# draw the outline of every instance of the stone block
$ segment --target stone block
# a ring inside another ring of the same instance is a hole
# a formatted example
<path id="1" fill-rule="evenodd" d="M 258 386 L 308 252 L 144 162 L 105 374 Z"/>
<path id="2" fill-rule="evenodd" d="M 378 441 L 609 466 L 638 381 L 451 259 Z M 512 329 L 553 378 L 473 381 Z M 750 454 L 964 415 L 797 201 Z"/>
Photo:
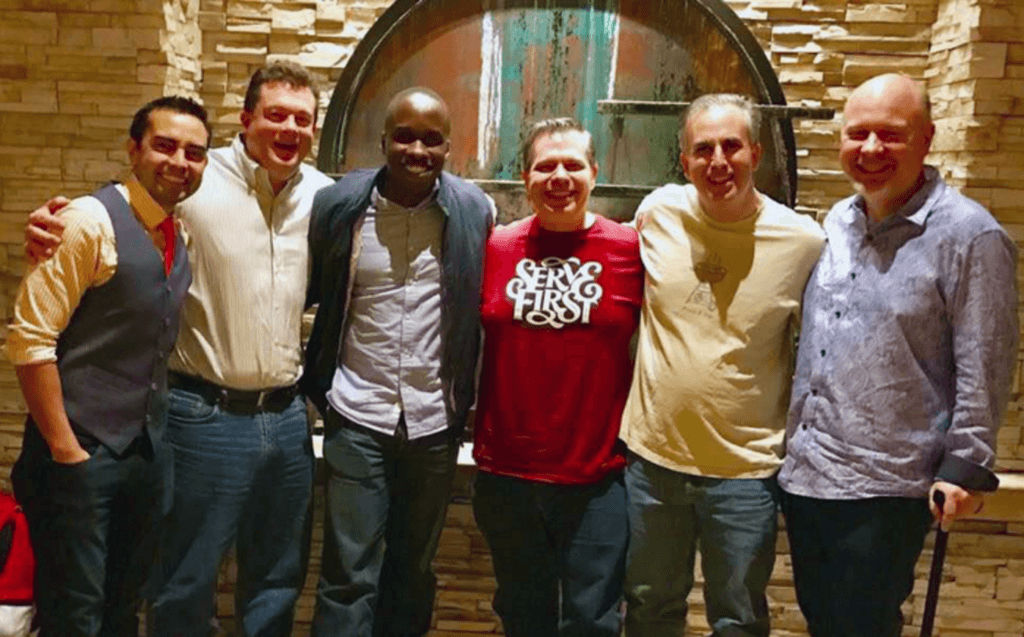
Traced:
<path id="1" fill-rule="evenodd" d="M 23 64 L 6 64 L 0 63 L 0 79 L 9 81 L 14 80 L 24 80 L 28 78 L 29 74 L 27 65 Z"/>
<path id="2" fill-rule="evenodd" d="M 215 46 L 215 53 L 219 56 L 225 59 L 235 61 L 244 61 L 256 64 L 260 64 L 265 60 L 268 50 L 267 44 L 260 45 L 256 44 L 249 46 L 232 45 L 227 43 L 220 43 Z"/>
<path id="3" fill-rule="evenodd" d="M 288 5 L 276 7 L 271 10 L 271 23 L 274 30 L 286 33 L 296 33 L 310 35 L 315 33 L 314 26 L 316 19 L 316 11 L 312 8 L 294 8 Z"/>
<path id="4" fill-rule="evenodd" d="M 274 33 L 270 35 L 268 46 L 269 50 L 268 57 L 273 56 L 295 56 L 301 53 L 303 41 L 303 37 L 297 34 L 289 33 Z"/>
<path id="5" fill-rule="evenodd" d="M 94 12 L 103 13 L 122 14 L 133 13 L 142 8 L 136 4 L 142 0 L 91 0 L 90 5 L 90 10 Z M 161 9 L 158 6 L 156 10 Z"/>
<path id="6" fill-rule="evenodd" d="M 227 18 L 225 14 L 221 12 L 201 11 L 198 14 L 197 23 L 201 30 L 208 31 L 217 31 L 226 29 Z"/>
<path id="7" fill-rule="evenodd" d="M 821 84 L 823 80 L 823 73 L 817 70 L 804 68 L 800 69 L 782 68 L 779 73 L 779 80 L 782 85 L 793 84 L 810 84 L 814 85 Z"/>
<path id="8" fill-rule="evenodd" d="M 224 30 L 230 33 L 247 33 L 270 34 L 272 30 L 270 21 L 262 18 L 229 18 L 224 28 Z"/>
<path id="9" fill-rule="evenodd" d="M 999 600 L 1014 601 L 1024 600 L 1024 570 L 1005 567 L 997 574 L 995 599 Z"/>
<path id="10" fill-rule="evenodd" d="M 129 29 L 122 28 L 102 27 L 97 27 L 92 30 L 92 36 L 95 46 L 104 49 L 114 48 L 123 49 L 132 49 L 137 47 Z"/>
<path id="11" fill-rule="evenodd" d="M 927 63 L 919 57 L 888 55 L 849 55 L 846 60 L 843 69 L 843 84 L 850 86 L 856 86 L 877 75 L 884 73 L 904 73 L 913 78 L 920 79 L 923 75 Z"/>
<path id="12" fill-rule="evenodd" d="M 988 26 L 1013 27 L 1024 28 L 1024 11 L 1020 5 L 1008 5 L 1004 7 L 999 7 L 993 6 L 987 2 L 980 12 L 978 25 L 983 27 Z"/>
<path id="13" fill-rule="evenodd" d="M 162 65 L 150 65 L 148 66 L 138 66 L 136 70 L 136 79 L 139 83 L 146 84 L 158 84 L 162 86 L 168 76 L 169 67 Z"/>
<path id="14" fill-rule="evenodd" d="M 905 4 L 868 3 L 866 4 L 849 4 L 844 15 L 847 22 L 911 22 L 915 20 L 908 20 L 913 14 Z"/>
<path id="15" fill-rule="evenodd" d="M 316 22 L 345 22 L 347 18 L 347 9 L 345 4 L 336 4 L 328 2 L 318 2 L 316 5 Z"/>
<path id="16" fill-rule="evenodd" d="M 27 46 L 37 46 L 57 43 L 58 30 L 54 28 L 37 28 L 19 27 L 10 25 L 5 22 L 0 22 L 0 42 L 7 44 L 19 44 Z"/>
<path id="17" fill-rule="evenodd" d="M 360 23 L 368 27 L 381 15 L 387 6 L 376 6 L 364 3 L 349 5 L 346 15 L 350 21 Z"/>
<path id="18" fill-rule="evenodd" d="M 303 45 L 299 54 L 299 62 L 311 69 L 320 68 L 330 68 L 343 66 L 351 56 L 355 46 L 330 43 L 311 42 Z"/>
<path id="19" fill-rule="evenodd" d="M 776 9 L 800 9 L 803 0 L 752 0 L 749 4 L 749 8 L 756 11 L 766 11 Z"/>
<path id="20" fill-rule="evenodd" d="M 264 17 L 269 19 L 271 12 L 277 7 L 286 6 L 290 6 L 294 7 L 299 6 L 298 2 L 283 0 L 231 0 L 226 7 L 208 10 L 226 14 L 229 18 L 234 17 L 244 17 L 249 18 Z"/>
<path id="21" fill-rule="evenodd" d="M 111 18 L 110 14 L 105 14 L 78 12 L 67 12 L 63 11 L 56 14 L 58 26 L 62 29 L 69 27 L 83 28 L 106 27 L 110 26 Z"/>
<path id="22" fill-rule="evenodd" d="M 1007 43 L 974 43 L 969 48 L 968 57 L 965 61 L 969 66 L 969 75 L 972 79 L 979 78 L 1003 78 L 1005 69 L 1007 56 Z"/>
<path id="23" fill-rule="evenodd" d="M 161 12 L 160 14 L 139 14 L 117 15 L 111 16 L 111 26 L 116 28 L 135 29 L 156 29 L 158 30 L 168 28 L 180 29 L 186 26 L 182 23 L 173 21 L 169 22 Z"/>

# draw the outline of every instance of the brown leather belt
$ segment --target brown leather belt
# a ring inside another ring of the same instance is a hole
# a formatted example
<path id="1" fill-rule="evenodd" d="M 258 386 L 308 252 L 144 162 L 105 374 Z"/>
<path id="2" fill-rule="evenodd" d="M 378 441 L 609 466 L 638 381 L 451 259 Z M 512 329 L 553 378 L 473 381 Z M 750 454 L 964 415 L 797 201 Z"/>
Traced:
<path id="1" fill-rule="evenodd" d="M 199 395 L 209 404 L 218 406 L 224 411 L 243 414 L 254 414 L 262 412 L 280 412 L 290 406 L 299 392 L 298 384 L 282 387 L 260 390 L 238 390 L 219 386 L 203 379 L 174 372 L 168 372 L 169 387 L 186 391 Z"/>

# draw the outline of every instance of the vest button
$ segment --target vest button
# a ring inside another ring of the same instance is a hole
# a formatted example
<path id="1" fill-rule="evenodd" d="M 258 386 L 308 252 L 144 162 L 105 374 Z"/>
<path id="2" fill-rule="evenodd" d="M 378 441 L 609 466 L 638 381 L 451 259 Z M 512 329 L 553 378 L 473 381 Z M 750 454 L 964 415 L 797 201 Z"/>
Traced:
<path id="1" fill-rule="evenodd" d="M 150 385 L 151 390 L 155 391 L 158 389 L 158 385 L 154 382 Z"/>

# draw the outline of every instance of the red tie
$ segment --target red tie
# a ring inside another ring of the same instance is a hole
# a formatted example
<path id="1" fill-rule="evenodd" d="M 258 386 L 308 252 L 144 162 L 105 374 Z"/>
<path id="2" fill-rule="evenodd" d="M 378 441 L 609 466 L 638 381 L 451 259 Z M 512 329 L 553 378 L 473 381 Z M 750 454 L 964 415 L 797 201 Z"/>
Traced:
<path id="1" fill-rule="evenodd" d="M 175 247 L 175 231 L 173 217 L 167 216 L 163 221 L 158 224 L 158 228 L 162 231 L 165 241 L 163 253 L 164 258 L 165 274 L 169 275 L 173 264 Z"/>

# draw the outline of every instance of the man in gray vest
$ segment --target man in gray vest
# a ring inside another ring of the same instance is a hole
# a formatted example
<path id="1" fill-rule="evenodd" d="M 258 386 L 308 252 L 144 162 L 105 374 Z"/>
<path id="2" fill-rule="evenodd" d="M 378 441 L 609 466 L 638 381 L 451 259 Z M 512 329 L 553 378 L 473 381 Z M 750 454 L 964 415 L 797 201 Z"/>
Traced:
<path id="1" fill-rule="evenodd" d="M 62 241 L 52 258 L 30 270 L 19 287 L 7 347 L 29 410 L 22 451 L 11 476 L 15 491 L 26 512 L 37 560 L 35 595 L 42 637 L 126 636 L 137 634 L 137 595 L 151 563 L 152 531 L 170 507 L 172 456 L 162 439 L 167 410 L 167 359 L 178 333 L 179 312 L 192 278 L 185 246 L 172 214 L 179 203 L 197 190 L 206 166 L 210 132 L 205 109 L 187 97 L 163 97 L 138 110 L 129 129 L 130 178 L 73 201 L 63 213 L 66 225 Z"/>

